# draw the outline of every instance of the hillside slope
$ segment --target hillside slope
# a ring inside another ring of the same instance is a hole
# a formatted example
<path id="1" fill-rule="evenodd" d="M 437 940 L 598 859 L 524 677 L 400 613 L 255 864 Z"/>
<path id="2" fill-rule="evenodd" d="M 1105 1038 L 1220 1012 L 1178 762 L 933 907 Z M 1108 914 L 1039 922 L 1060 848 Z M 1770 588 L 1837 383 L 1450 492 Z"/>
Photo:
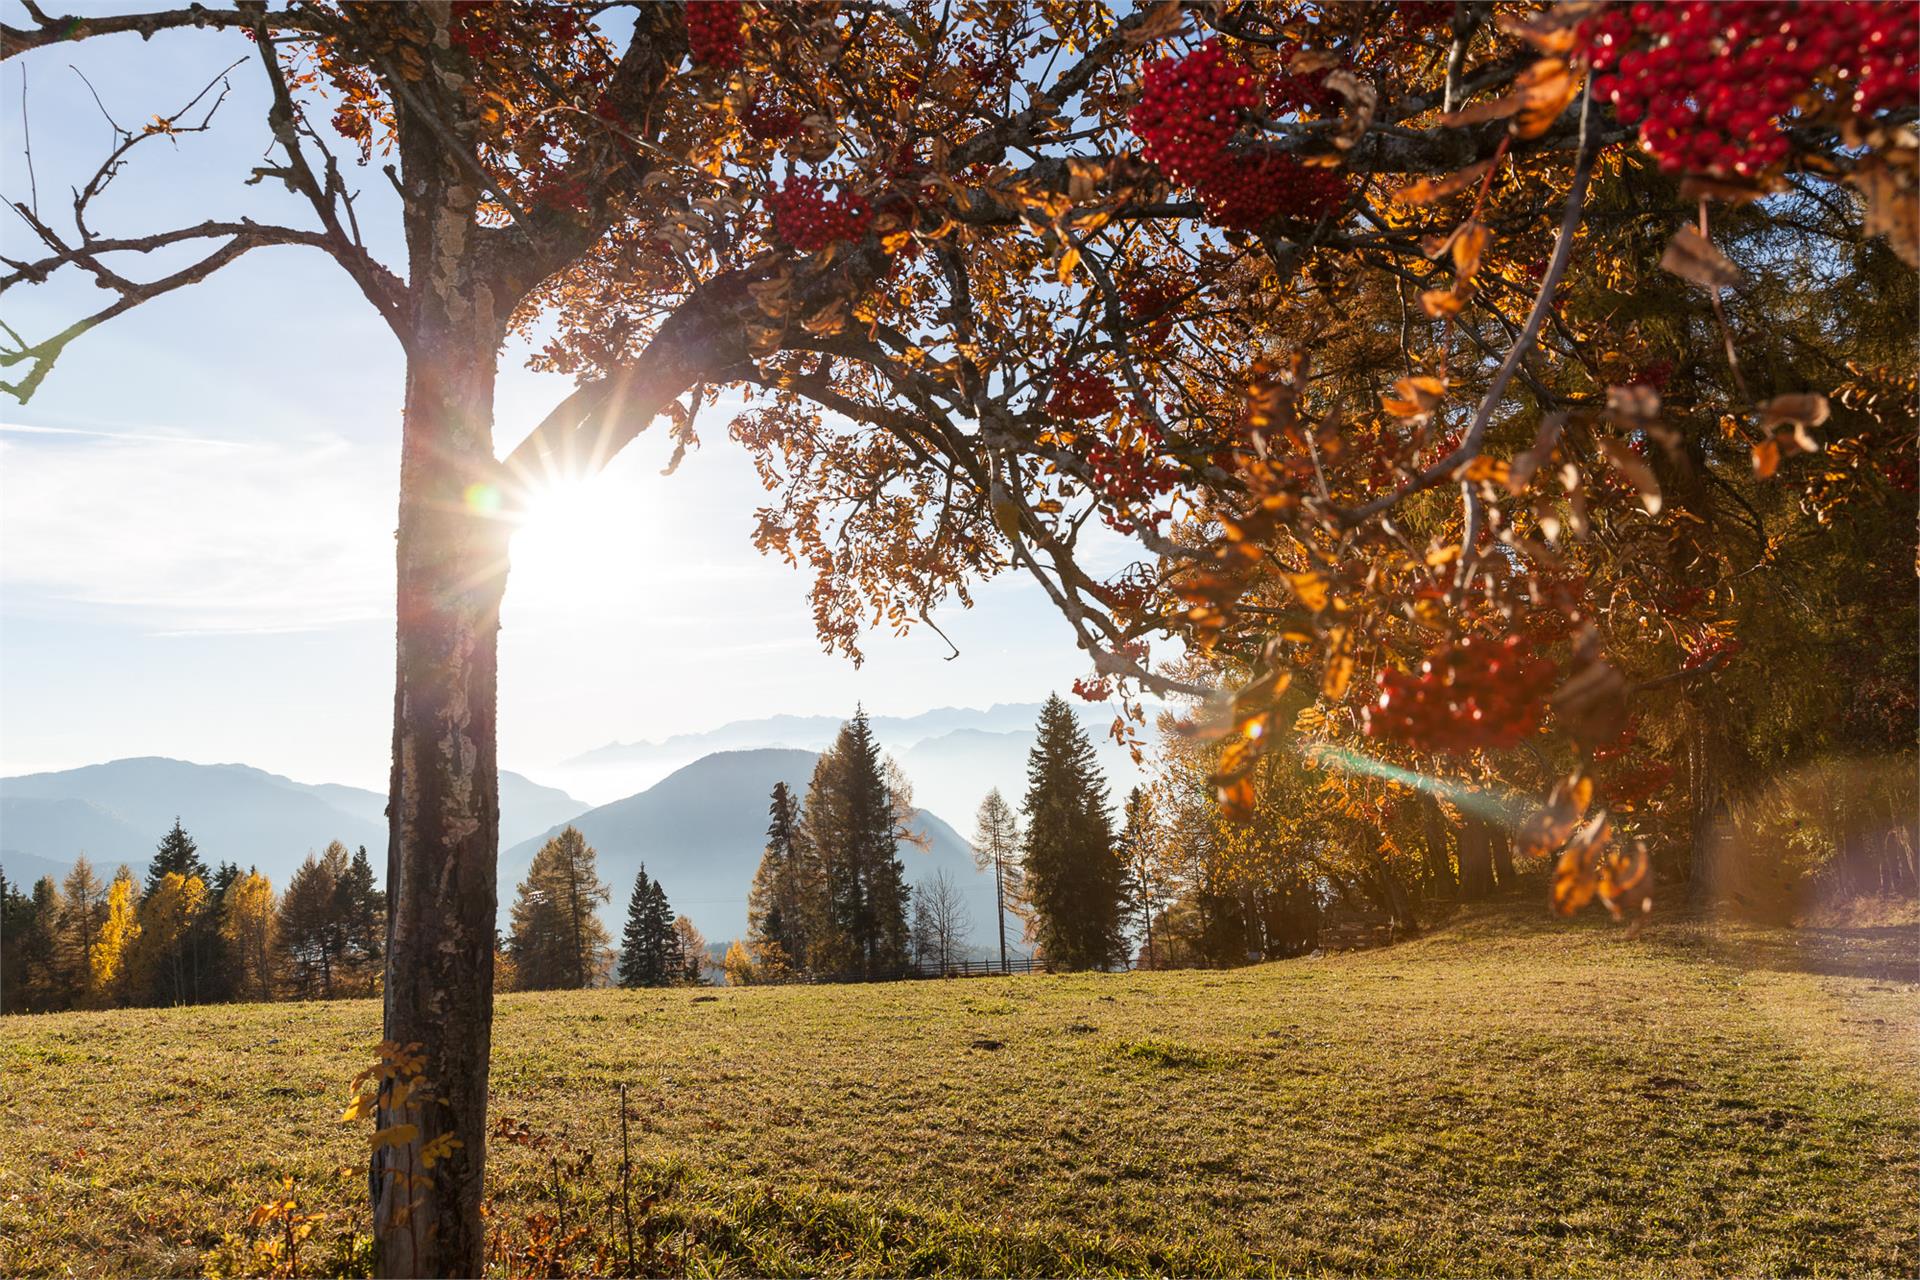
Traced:
<path id="1" fill-rule="evenodd" d="M 1556 925 L 1531 906 L 1482 911 L 1423 940 L 1387 950 L 1213 972 L 1029 977 L 837 987 L 523 994 L 501 997 L 493 1047 L 495 1119 L 592 1148 L 593 1174 L 567 1190 L 568 1219 L 589 1229 L 574 1270 L 616 1244 L 617 1219 L 582 1206 L 605 1204 L 620 1169 L 616 1086 L 630 1085 L 637 1203 L 652 1195 L 645 1274 L 803 1274 L 1914 1275 L 1920 1162 L 1920 999 L 1911 929 L 1788 932 L 1658 921 L 1635 942 L 1602 925 Z M 364 1210 L 366 1131 L 336 1122 L 343 1090 L 379 1033 L 375 1001 L 43 1015 L 0 1023 L 0 1274 L 195 1274 L 236 1265 L 247 1215 L 292 1176 L 304 1209 L 329 1212 L 302 1258 L 316 1273 L 343 1265 Z M 495 1229 L 518 1232 L 527 1213 L 555 1213 L 551 1148 L 494 1143 L 488 1160 Z"/>
<path id="2" fill-rule="evenodd" d="M 162 757 L 138 757 L 65 770 L 0 778 L 0 865 L 12 876 L 64 874 L 81 852 L 106 876 L 122 861 L 142 869 L 177 816 L 194 839 L 209 866 L 225 861 L 258 868 L 280 888 L 306 855 L 337 839 L 351 847 L 365 844 L 383 872 L 387 844 L 386 797 L 374 791 L 338 784 L 306 784 L 242 764 L 202 764 Z M 501 817 L 503 845 L 549 828 L 588 807 L 564 792 L 504 771 L 501 776 Z"/>
<path id="3" fill-rule="evenodd" d="M 577 827 L 595 849 L 601 878 L 613 887 L 613 898 L 600 915 L 617 937 L 634 877 L 642 863 L 662 883 L 675 910 L 689 915 L 713 943 L 745 935 L 747 924 L 747 895 L 764 848 L 770 793 L 782 781 L 803 797 L 816 761 L 813 751 L 761 749 L 715 752 L 677 770 L 648 789 L 578 815 L 502 852 L 499 877 L 503 927 L 514 893 L 541 844 L 568 824 Z M 939 817 L 922 809 L 915 814 L 914 829 L 928 840 L 926 849 L 903 843 L 899 851 L 910 884 L 924 884 L 944 869 L 960 886 L 974 923 L 973 939 L 982 944 L 993 930 L 994 898 L 991 876 L 975 869 L 969 844 Z"/>

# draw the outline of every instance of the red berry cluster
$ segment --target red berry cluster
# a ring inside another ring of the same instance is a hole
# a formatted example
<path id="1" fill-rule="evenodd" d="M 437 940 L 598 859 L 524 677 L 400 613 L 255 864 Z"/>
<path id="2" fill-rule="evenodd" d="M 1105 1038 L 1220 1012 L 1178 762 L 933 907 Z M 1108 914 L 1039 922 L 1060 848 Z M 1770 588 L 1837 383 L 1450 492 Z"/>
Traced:
<path id="1" fill-rule="evenodd" d="M 1347 196 L 1346 180 L 1331 169 L 1307 167 L 1288 154 L 1262 153 L 1237 158 L 1221 168 L 1199 192 L 1210 219 L 1220 227 L 1254 232 L 1277 217 L 1313 221 L 1336 210 Z"/>
<path id="2" fill-rule="evenodd" d="M 1287 76 L 1264 84 L 1254 70 L 1227 57 L 1212 39 L 1187 56 L 1157 60 L 1145 72 L 1141 99 L 1131 116 L 1131 126 L 1142 139 L 1144 157 L 1172 179 L 1196 190 L 1215 224 L 1237 230 L 1255 230 L 1277 217 L 1315 219 L 1337 206 L 1347 193 L 1344 180 L 1329 170 L 1309 169 L 1288 155 L 1234 151 L 1228 147 L 1245 114 L 1268 100 L 1294 106 L 1308 105 L 1315 93 L 1325 93 L 1323 82 L 1316 90 L 1311 77 Z"/>
<path id="3" fill-rule="evenodd" d="M 1055 371 L 1052 390 L 1045 403 L 1045 410 L 1051 417 L 1076 421 L 1104 417 L 1119 406 L 1119 400 L 1110 382 L 1102 375 L 1092 370 L 1076 368 Z"/>
<path id="4" fill-rule="evenodd" d="M 1209 40 L 1186 57 L 1157 59 L 1144 73 L 1141 99 L 1130 118 L 1132 129 L 1143 141 L 1143 156 L 1170 178 L 1190 186 L 1199 187 L 1220 166 L 1227 144 L 1239 127 L 1244 112 L 1259 106 L 1263 93 L 1253 70 L 1227 57 L 1216 40 Z"/>
<path id="5" fill-rule="evenodd" d="M 693 65 L 729 69 L 740 66 L 743 22 L 741 0 L 688 0 L 685 20 L 689 52 Z"/>
<path id="6" fill-rule="evenodd" d="M 1105 701 L 1112 695 L 1112 685 L 1109 677 L 1076 677 L 1071 689 L 1078 697 L 1091 702 Z"/>
<path id="7" fill-rule="evenodd" d="M 1325 82 L 1330 67 L 1319 71 L 1305 74 L 1282 72 L 1270 76 L 1265 88 L 1265 98 L 1269 110 L 1277 114 L 1287 114 L 1307 110 L 1320 114 L 1330 114 L 1338 107 L 1341 99 Z"/>
<path id="8" fill-rule="evenodd" d="M 1818 4 L 1787 0 L 1698 0 L 1661 4 L 1642 1 L 1609 9 L 1594 21 L 1588 34 L 1597 95 L 1611 103 L 1620 122 L 1639 127 L 1641 145 L 1666 169 L 1752 176 L 1784 162 L 1791 147 L 1781 121 L 1804 105 L 1815 106 L 1831 91 L 1851 110 L 1866 115 L 1920 99 L 1920 42 L 1909 0 L 1848 0 Z"/>
<path id="9" fill-rule="evenodd" d="M 1744 642 L 1734 636 L 1719 632 L 1708 631 L 1693 637 L 1686 645 L 1687 652 L 1682 664 L 1683 670 L 1693 670 L 1701 668 L 1718 659 L 1724 661 L 1744 649 Z"/>
<path id="10" fill-rule="evenodd" d="M 1424 750 L 1455 753 L 1515 747 L 1540 727 L 1545 698 L 1559 675 L 1552 661 L 1529 654 L 1530 642 L 1523 636 L 1511 635 L 1498 642 L 1470 637 L 1431 653 L 1415 673 L 1383 668 L 1378 678 L 1379 696 L 1363 715 L 1366 735 L 1394 739 Z"/>
<path id="11" fill-rule="evenodd" d="M 450 46 L 478 62 L 488 62 L 505 52 L 510 35 L 521 44 L 570 44 L 585 28 L 588 20 L 583 12 L 567 5 L 511 6 L 495 0 L 454 0 L 450 7 L 448 38 Z"/>
<path id="12" fill-rule="evenodd" d="M 743 123 L 748 134 L 757 140 L 783 142 L 789 140 L 799 132 L 803 120 L 799 112 L 776 102 L 756 100 L 748 106 Z"/>
<path id="13" fill-rule="evenodd" d="M 819 251 L 838 241 L 858 240 L 866 234 L 874 215 L 873 207 L 865 197 L 853 192 L 828 199 L 819 179 L 796 175 L 768 194 L 767 202 L 772 214 L 775 233 L 784 243 L 801 252 Z"/>
<path id="14" fill-rule="evenodd" d="M 1122 298 L 1130 317 L 1136 325 L 1131 335 L 1135 341 L 1143 341 L 1150 346 L 1160 346 L 1170 337 L 1179 306 L 1187 291 L 1173 284 L 1147 281 L 1122 290 Z"/>
<path id="15" fill-rule="evenodd" d="M 1454 0 L 1400 0 L 1395 5 L 1395 13 L 1402 26 L 1411 31 L 1426 30 L 1450 23 L 1455 9 Z"/>

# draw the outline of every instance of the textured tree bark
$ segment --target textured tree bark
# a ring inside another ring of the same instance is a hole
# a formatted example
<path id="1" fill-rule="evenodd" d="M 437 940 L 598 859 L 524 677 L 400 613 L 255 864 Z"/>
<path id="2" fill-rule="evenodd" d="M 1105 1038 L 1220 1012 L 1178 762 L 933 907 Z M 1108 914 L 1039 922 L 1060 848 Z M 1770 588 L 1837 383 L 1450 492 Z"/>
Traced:
<path id="1" fill-rule="evenodd" d="M 397 537 L 397 662 L 390 790 L 385 1038 L 422 1058 L 422 1081 L 399 1106 L 385 1087 L 375 1116 L 395 1140 L 376 1144 L 369 1172 L 380 1276 L 478 1276 L 484 1264 L 483 1190 L 491 1020 L 498 828 L 496 712 L 498 618 L 508 567 L 507 530 L 491 434 L 495 375 L 506 313 L 512 305 L 475 214 L 480 197 L 448 146 L 429 126 L 403 109 L 399 124 L 411 306 Z"/>
<path id="2" fill-rule="evenodd" d="M 398 538 L 397 672 L 389 819 L 389 902 L 384 1037 L 402 1047 L 418 1045 L 426 1084 L 400 1107 L 379 1106 L 378 1127 L 413 1126 L 409 1137 L 376 1150 L 370 1175 L 381 1276 L 453 1276 L 481 1274 L 484 1240 L 480 1209 L 484 1172 L 498 837 L 496 718 L 498 614 L 508 566 L 504 524 L 490 515 L 491 415 L 496 337 L 490 315 L 483 325 L 446 326 L 415 351 L 408 378 Z M 446 1135 L 459 1144 L 427 1166 L 431 1144 Z"/>

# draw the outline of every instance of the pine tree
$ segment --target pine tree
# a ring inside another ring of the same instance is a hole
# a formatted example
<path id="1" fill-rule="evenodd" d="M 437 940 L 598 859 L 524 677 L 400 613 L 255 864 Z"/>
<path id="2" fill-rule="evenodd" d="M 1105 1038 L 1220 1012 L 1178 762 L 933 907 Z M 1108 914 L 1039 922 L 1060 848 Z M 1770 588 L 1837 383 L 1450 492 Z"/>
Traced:
<path id="1" fill-rule="evenodd" d="M 1008 876 L 1019 853 L 1019 832 L 1016 817 L 996 787 L 984 798 L 978 810 L 973 848 L 977 868 L 984 870 L 991 867 L 995 878 L 999 957 L 1003 973 L 1008 967 L 1006 936 L 1006 915 L 1008 903 Z"/>
<path id="2" fill-rule="evenodd" d="M 896 847 L 903 836 L 903 798 L 889 780 L 864 711 L 859 709 L 818 762 L 809 787 L 802 824 L 805 844 L 818 881 L 808 937 L 808 968 L 817 975 L 894 976 L 905 966 L 909 952 L 908 890 Z"/>
<path id="3" fill-rule="evenodd" d="M 786 782 L 777 782 L 772 792 L 767 842 L 749 894 L 749 945 L 757 981 L 778 981 L 783 974 L 804 972 L 808 963 L 809 876 L 810 864 L 804 842 L 798 802 Z"/>
<path id="4" fill-rule="evenodd" d="M 610 900 L 610 888 L 598 879 L 595 851 L 571 825 L 549 841 L 536 854 L 512 908 L 512 948 L 520 989 L 532 990 L 588 987 L 602 974 L 604 959 L 610 949 L 610 938 L 596 913 L 597 904 Z"/>
<path id="5" fill-rule="evenodd" d="M 6 877 L 4 867 L 0 865 L 0 1015 L 24 1011 L 23 953 L 25 936 L 32 910 L 31 899 L 19 891 L 15 882 Z"/>
<path id="6" fill-rule="evenodd" d="M 169 904 L 169 911 L 187 911 L 184 917 L 166 922 L 159 930 L 148 929 L 150 948 L 162 932 L 168 936 L 168 955 L 145 966 L 146 976 L 160 985 L 137 999 L 164 1005 L 195 1003 L 222 995 L 220 958 L 223 947 L 218 931 L 217 905 L 211 894 L 212 872 L 198 854 L 197 846 L 177 818 L 160 843 L 150 864 L 143 904 L 153 899 L 169 874 L 181 876 L 183 899 Z"/>
<path id="7" fill-rule="evenodd" d="M 618 972 L 620 986 L 632 988 L 665 986 L 681 980 L 681 966 L 671 909 L 660 881 L 649 879 L 643 863 L 636 877 L 623 936 Z"/>
<path id="8" fill-rule="evenodd" d="M 1107 808 L 1107 792 L 1091 746 L 1068 705 L 1056 694 L 1043 707 L 1028 765 L 1029 785 L 1023 808 L 1027 819 L 1023 861 L 1036 941 L 1051 967 L 1071 969 L 1105 967 L 1124 953 L 1123 901 L 1125 869 L 1116 854 Z"/>

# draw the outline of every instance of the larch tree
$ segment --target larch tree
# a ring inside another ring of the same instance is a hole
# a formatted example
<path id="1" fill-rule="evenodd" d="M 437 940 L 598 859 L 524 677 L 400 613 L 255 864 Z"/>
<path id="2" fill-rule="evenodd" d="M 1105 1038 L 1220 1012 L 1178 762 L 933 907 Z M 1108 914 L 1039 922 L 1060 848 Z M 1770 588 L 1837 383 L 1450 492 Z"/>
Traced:
<path id="1" fill-rule="evenodd" d="M 731 426 L 774 490 L 756 540 L 809 569 L 822 638 L 852 654 L 872 619 L 903 629 L 1002 569 L 1033 576 L 1094 665 L 1082 693 L 1117 700 L 1123 737 L 1141 723 L 1140 692 L 1196 699 L 1195 729 L 1220 743 L 1212 789 L 1229 818 L 1245 820 L 1287 683 L 1317 689 L 1316 736 L 1416 765 L 1552 740 L 1545 802 L 1516 847 L 1558 859 L 1556 906 L 1644 910 L 1651 880 L 1637 844 L 1613 839 L 1594 765 L 1647 687 L 1690 695 L 1699 819 L 1709 824 L 1738 743 L 1715 727 L 1709 693 L 1734 658 L 1731 586 L 1677 581 L 1685 535 L 1656 560 L 1641 535 L 1678 530 L 1666 501 L 1734 460 L 1780 490 L 1817 488 L 1810 450 L 1849 450 L 1824 510 L 1880 506 L 1914 471 L 1910 365 L 1809 368 L 1802 386 L 1779 388 L 1742 376 L 1763 328 L 1737 306 L 1744 281 L 1800 259 L 1806 201 L 1851 206 L 1850 244 L 1883 234 L 1897 255 L 1872 281 L 1905 281 L 1920 250 L 1913 107 L 1919 58 L 1908 5 L 1796 6 L 1702 24 L 1691 5 L 1276 4 L 634 5 L 594 7 L 299 0 L 284 6 L 206 4 L 78 19 L 29 6 L 27 25 L 0 30 L 0 57 L 31 56 L 68 41 L 191 30 L 249 57 L 269 90 L 271 154 L 255 173 L 304 202 L 305 226 L 215 216 L 146 234 L 102 235 L 90 210 L 130 157 L 210 126 L 218 88 L 115 143 L 64 226 L 28 199 L 15 202 L 45 249 L 0 276 L 8 288 L 77 272 L 107 291 L 99 309 L 0 351 L 24 401 L 82 334 L 273 246 L 305 246 L 338 262 L 405 350 L 396 585 L 397 651 L 389 815 L 386 1037 L 428 1061 L 433 1101 L 375 1119 L 403 1141 L 378 1144 L 371 1178 L 383 1275 L 479 1271 L 497 842 L 496 635 L 514 513 L 541 476 L 600 467 L 656 419 L 693 448 L 698 407 L 726 390 L 754 400 Z M 492 391 L 502 339 L 540 326 L 540 366 L 575 375 L 579 386 L 507 450 L 495 448 Z M 1633 567 L 1655 569 L 1637 593 L 1664 622 L 1687 618 L 1670 591 L 1705 590 L 1711 609 L 1629 675 L 1611 661 L 1598 604 Z M 1616 288 L 1650 237 L 1663 273 L 1704 290 L 1683 326 L 1638 325 Z M 353 165 L 388 154 L 405 261 L 383 263 L 363 239 Z M 1139 560 L 1096 577 L 1079 537 L 1094 517 L 1139 545 Z M 1233 686 L 1152 662 L 1156 637 L 1226 658 Z M 1744 273 L 1715 242 L 1743 222 L 1777 233 Z M 397 1185 L 427 1147 L 442 1153 L 419 1188 Z M 1694 370 L 1663 409 L 1660 362 Z M 1327 347 L 1348 333 L 1365 337 L 1364 360 Z"/>
<path id="2" fill-rule="evenodd" d="M 106 912 L 97 938 L 90 953 L 90 988 L 95 1000 L 101 1003 L 119 1003 L 127 982 L 127 961 L 130 950 L 138 940 L 141 928 L 138 916 L 140 900 L 139 886 L 128 867 L 122 864 L 108 888 Z"/>
<path id="3" fill-rule="evenodd" d="M 129 954 L 126 978 L 143 1003 L 170 1005 L 193 1003 L 198 999 L 195 943 L 205 915 L 208 893 L 205 881 L 199 876 L 170 871 L 142 898 L 139 909 L 140 929 Z"/>
<path id="4" fill-rule="evenodd" d="M 100 935 L 107 911 L 107 885 L 100 880 L 89 860 L 81 853 L 63 883 L 63 907 L 58 926 L 58 959 L 68 1004 L 85 1007 L 92 1003 L 91 953 Z"/>
<path id="5" fill-rule="evenodd" d="M 235 970 L 234 992 L 242 998 L 263 1001 L 272 1000 L 275 951 L 275 900 L 270 881 L 254 869 L 232 880 L 222 897 L 220 931 L 227 944 Z"/>
<path id="6" fill-rule="evenodd" d="M 1010 871 L 1019 858 L 1019 834 L 1017 816 L 995 787 L 983 799 L 976 815 L 976 831 L 972 845 L 977 868 L 992 870 L 995 884 L 997 937 L 1000 963 L 1004 973 L 1008 967 L 1006 933 L 1007 893 Z"/>
<path id="7" fill-rule="evenodd" d="M 274 933 L 284 987 L 295 999 L 334 999 L 351 976 L 347 971 L 347 922 L 342 915 L 339 888 L 352 863 L 344 844 L 333 840 L 319 856 L 310 853 L 289 879 L 280 899 Z"/>
<path id="8" fill-rule="evenodd" d="M 704 983 L 706 970 L 710 962 L 710 949 L 708 941 L 689 916 L 682 914 L 675 917 L 673 923 L 673 945 L 669 953 L 670 964 L 678 963 L 680 980 L 690 984 Z"/>
<path id="9" fill-rule="evenodd" d="M 576 828 L 569 826 L 538 850 L 519 889 L 511 913 L 511 944 L 520 990 L 587 988 L 601 978 L 612 942 L 598 915 L 598 906 L 610 900 L 611 888 L 598 878 L 596 853 Z"/>
<path id="10" fill-rule="evenodd" d="M 1105 782 L 1099 771 L 1091 745 L 1069 705 L 1056 694 L 1044 704 L 1029 757 L 1022 862 L 1035 939 L 1050 967 L 1070 969 L 1106 967 L 1123 953 L 1125 866 L 1115 850 Z"/>

